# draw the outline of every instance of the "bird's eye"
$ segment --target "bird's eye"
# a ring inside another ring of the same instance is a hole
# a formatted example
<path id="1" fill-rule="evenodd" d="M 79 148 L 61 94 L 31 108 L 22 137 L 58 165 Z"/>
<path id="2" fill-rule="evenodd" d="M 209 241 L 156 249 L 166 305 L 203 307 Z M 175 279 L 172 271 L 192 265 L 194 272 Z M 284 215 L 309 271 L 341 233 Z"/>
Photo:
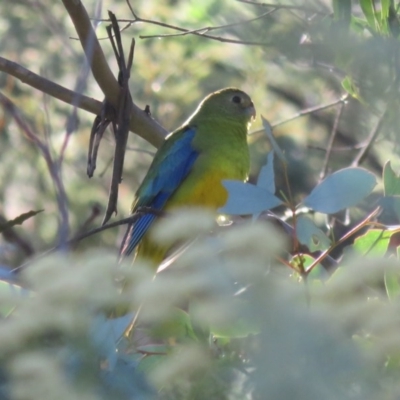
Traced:
<path id="1" fill-rule="evenodd" d="M 240 104 L 242 100 L 240 96 L 236 95 L 232 97 L 232 101 L 235 103 Z"/>

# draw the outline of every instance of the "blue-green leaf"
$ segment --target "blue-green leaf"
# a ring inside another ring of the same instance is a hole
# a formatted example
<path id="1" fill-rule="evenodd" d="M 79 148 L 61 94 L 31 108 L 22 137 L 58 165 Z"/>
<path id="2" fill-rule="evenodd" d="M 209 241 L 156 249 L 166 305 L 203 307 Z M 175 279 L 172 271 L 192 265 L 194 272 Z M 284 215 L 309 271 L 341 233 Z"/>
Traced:
<path id="1" fill-rule="evenodd" d="M 274 164 L 274 153 L 272 150 L 268 155 L 266 164 L 261 168 L 257 181 L 257 186 L 261 188 L 263 188 L 267 190 L 271 193 L 275 193 L 275 187 Z"/>
<path id="2" fill-rule="evenodd" d="M 226 180 L 222 183 L 228 191 L 229 196 L 225 206 L 219 209 L 220 213 L 235 215 L 246 215 L 258 213 L 267 210 L 271 209 L 283 203 L 281 200 L 267 190 L 251 184 L 232 180 Z"/>
<path id="3" fill-rule="evenodd" d="M 301 215 L 297 218 L 296 225 L 296 231 L 297 237 L 300 243 L 308 247 L 311 252 L 319 250 L 325 250 L 330 246 L 331 242 L 321 229 L 319 229 L 309 217 Z"/>
<path id="4" fill-rule="evenodd" d="M 395 213 L 395 216 L 396 214 L 398 220 L 400 221 L 400 195 L 394 195 L 390 196 L 385 196 L 380 199 L 379 204 L 382 209 L 390 213 Z"/>
<path id="5" fill-rule="evenodd" d="M 346 168 L 336 172 L 329 176 L 317 186 L 312 191 L 303 201 L 304 205 L 319 212 L 328 214 L 335 213 L 341 210 L 355 205 L 371 193 L 377 182 L 374 174 L 362 168 Z"/>
<path id="6" fill-rule="evenodd" d="M 400 177 L 394 171 L 391 166 L 391 162 L 389 161 L 385 164 L 383 172 L 384 194 L 385 196 L 389 196 L 400 195 Z"/>
<path id="7" fill-rule="evenodd" d="M 134 314 L 127 314 L 121 317 L 113 319 L 109 319 L 100 313 L 95 319 L 91 329 L 91 336 L 94 344 L 97 348 L 99 352 L 107 361 L 110 369 L 111 369 L 116 365 L 118 357 L 117 350 L 117 345 L 122 336 L 131 323 L 134 317 Z"/>
<path id="8" fill-rule="evenodd" d="M 272 132 L 272 128 L 269 122 L 261 115 L 261 118 L 263 125 L 265 133 L 270 142 L 273 149 L 282 163 L 287 164 L 287 161 L 281 149 L 275 139 Z"/>

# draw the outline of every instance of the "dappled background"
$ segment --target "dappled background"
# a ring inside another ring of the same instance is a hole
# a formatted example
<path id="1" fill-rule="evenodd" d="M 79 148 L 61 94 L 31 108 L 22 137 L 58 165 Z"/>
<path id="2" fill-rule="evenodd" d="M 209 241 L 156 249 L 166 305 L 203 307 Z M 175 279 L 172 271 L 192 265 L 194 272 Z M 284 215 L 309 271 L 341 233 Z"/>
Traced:
<path id="1" fill-rule="evenodd" d="M 204 27 L 229 26 L 208 32 L 214 39 L 191 35 L 141 39 L 140 36 L 176 35 L 179 31 L 143 22 L 132 24 L 121 22 L 126 50 L 133 36 L 137 41 L 130 83 L 133 101 L 142 107 L 149 105 L 152 114 L 167 130 L 173 130 L 186 119 L 205 95 L 222 87 L 236 86 L 251 94 L 259 116 L 251 128 L 256 131 L 262 127 L 260 114 L 273 123 L 284 121 L 302 110 L 339 101 L 346 93 L 341 84 L 346 75 L 352 73 L 365 90 L 383 90 L 376 78 L 384 82 L 392 71 L 382 55 L 386 49 L 370 40 L 368 47 L 359 58 L 349 49 L 351 42 L 337 37 L 328 16 L 332 11 L 330 1 L 308 2 L 304 10 L 264 7 L 233 1 L 209 1 L 136 1 L 132 6 L 138 17 L 192 30 Z M 62 4 L 57 1 L 43 2 L 39 0 L 14 2 L 1 4 L 1 55 L 73 90 L 84 65 L 84 57 L 72 25 Z M 58 213 L 53 185 L 37 147 L 24 137 L 7 113 L 1 110 L 0 202 L 2 213 L 7 220 L 27 211 L 44 209 L 43 213 L 26 223 L 21 234 L 32 246 L 35 252 L 55 245 Z M 108 130 L 100 151 L 98 167 L 92 180 L 86 176 L 86 159 L 89 136 L 93 115 L 79 110 L 79 125 L 70 138 L 63 163 L 63 180 L 68 198 L 71 232 L 76 232 L 91 215 L 96 205 L 102 210 L 93 225 L 100 223 L 108 195 L 114 142 L 112 133 Z M 296 199 L 300 200 L 319 180 L 329 136 L 339 104 L 280 125 L 273 131 L 290 159 L 289 176 Z M 58 154 L 64 140 L 68 118 L 72 112 L 71 107 L 23 84 L 8 74 L 1 73 L 0 83 L 3 93 L 11 98 L 22 111 L 37 135 L 48 141 L 54 154 Z M 361 103 L 351 98 L 344 108 L 328 170 L 348 165 L 356 153 L 358 144 L 366 140 L 380 106 L 374 91 Z M 151 161 L 155 148 L 131 133 L 118 205 L 119 216 L 127 216 L 133 194 Z M 99 12 L 96 8 L 99 2 L 85 1 L 89 15 L 107 18 L 107 9 L 112 10 L 119 19 L 129 20 L 133 17 L 125 1 L 103 2 Z M 250 137 L 252 153 L 252 180 L 264 162 L 269 145 L 262 131 Z M 381 141 L 368 156 L 367 161 L 377 173 L 395 148 L 392 141 L 387 145 L 382 134 Z M 116 248 L 122 233 L 115 228 L 80 243 L 79 249 L 95 245 Z M 117 67 L 105 29 L 107 22 L 99 22 L 97 33 L 111 66 L 117 75 Z M 85 82 L 84 94 L 102 100 L 103 96 L 90 74 Z M 8 262 L 15 262 L 14 248 L 8 248 Z M 283 187 L 283 178 L 277 170 L 277 187 Z M 220 37 L 243 43 L 220 42 Z M 386 129 L 386 135 L 396 133 Z"/>

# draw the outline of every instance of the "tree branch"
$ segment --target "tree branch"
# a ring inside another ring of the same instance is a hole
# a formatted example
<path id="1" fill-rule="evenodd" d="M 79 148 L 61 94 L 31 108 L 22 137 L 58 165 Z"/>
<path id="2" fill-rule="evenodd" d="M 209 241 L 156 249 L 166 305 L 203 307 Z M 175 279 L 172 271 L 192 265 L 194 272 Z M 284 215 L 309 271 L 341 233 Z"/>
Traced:
<path id="1" fill-rule="evenodd" d="M 109 66 L 91 24 L 89 17 L 85 8 L 81 1 L 75 0 L 62 0 L 65 7 L 70 16 L 84 51 L 87 52 L 87 48 L 86 44 L 89 40 L 93 40 L 93 47 L 91 52 L 87 55 L 89 64 L 90 64 L 94 78 L 110 103 L 117 109 L 120 89 L 120 87 Z M 162 142 L 167 132 L 156 121 L 151 118 L 142 110 L 137 105 L 133 104 L 131 115 L 131 128 L 151 143 L 158 147 Z"/>
<path id="2" fill-rule="evenodd" d="M 18 79 L 22 82 L 48 95 L 71 105 L 76 101 L 77 96 L 79 96 L 79 103 L 75 106 L 96 115 L 100 115 L 102 108 L 102 102 L 84 95 L 75 92 L 45 78 L 37 74 L 10 60 L 0 57 L 0 70 Z M 135 110 L 132 113 L 130 121 L 130 131 L 134 132 L 156 147 L 160 146 L 168 132 L 145 112 L 134 105 Z"/>
<path id="3" fill-rule="evenodd" d="M 73 23 L 83 49 L 90 65 L 94 77 L 99 86 L 109 102 L 116 108 L 118 101 L 120 88 L 117 81 L 112 72 L 108 64 L 91 23 L 87 12 L 81 1 L 71 0 L 62 0 L 65 7 Z M 91 45 L 91 49 L 89 49 L 87 45 L 90 41 Z"/>

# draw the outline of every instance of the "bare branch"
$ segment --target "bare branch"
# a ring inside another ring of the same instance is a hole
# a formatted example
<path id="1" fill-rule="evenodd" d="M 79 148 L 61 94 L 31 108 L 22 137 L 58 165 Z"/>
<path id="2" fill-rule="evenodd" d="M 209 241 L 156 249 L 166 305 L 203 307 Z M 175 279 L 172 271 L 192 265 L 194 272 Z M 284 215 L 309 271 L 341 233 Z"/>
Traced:
<path id="1" fill-rule="evenodd" d="M 0 70 L 19 79 L 22 82 L 26 84 L 68 104 L 72 104 L 77 94 L 74 91 L 70 90 L 35 73 L 10 60 L 0 57 Z M 80 99 L 79 108 L 97 115 L 100 111 L 102 106 L 101 102 L 89 97 L 82 95 Z"/>
<path id="2" fill-rule="evenodd" d="M 129 130 L 129 117 L 132 106 L 132 100 L 129 88 L 130 69 L 132 67 L 135 43 L 134 39 L 132 39 L 130 50 L 128 58 L 128 62 L 126 62 L 117 19 L 113 13 L 109 10 L 109 14 L 112 24 L 107 27 L 107 31 L 119 66 L 119 77 L 118 82 L 121 88 L 118 104 L 118 113 L 116 122 L 117 128 L 115 131 L 115 139 L 116 143 L 115 147 L 113 169 L 109 195 L 109 199 L 105 215 L 102 224 L 104 225 L 111 217 L 113 213 L 117 213 L 117 207 L 118 191 L 119 185 L 122 179 L 123 167 Z"/>
<path id="3" fill-rule="evenodd" d="M 53 97 L 66 103 L 72 105 L 79 94 L 45 78 L 37 74 L 10 60 L 0 57 L 0 70 L 18 79 L 22 82 Z M 160 146 L 168 132 L 144 111 L 140 110 L 137 106 L 134 105 L 135 113 L 131 115 L 130 126 L 130 130 L 142 137 L 156 147 Z M 81 94 L 79 97 L 79 102 L 75 105 L 80 109 L 82 109 L 96 115 L 101 114 L 102 106 L 102 102 Z"/>
<path id="4" fill-rule="evenodd" d="M 119 97 L 120 87 L 109 66 L 99 43 L 97 39 L 86 10 L 81 1 L 71 0 L 62 0 L 64 5 L 70 16 L 77 33 L 83 49 L 86 54 L 91 67 L 94 78 L 110 103 L 117 109 Z M 147 115 L 137 105 L 133 104 L 131 114 L 131 121 L 133 129 L 151 143 L 158 147 L 162 142 L 167 132 L 155 121 Z M 89 40 L 93 40 L 90 52 L 86 45 Z"/>
<path id="5" fill-rule="evenodd" d="M 65 7 L 70 16 L 84 51 L 91 66 L 93 76 L 108 100 L 112 104 L 116 107 L 118 102 L 118 97 L 120 89 L 116 79 L 113 74 L 108 64 L 98 40 L 94 39 L 96 35 L 93 28 L 86 10 L 81 1 L 69 0 L 62 0 Z M 92 41 L 90 48 L 86 45 Z"/>

